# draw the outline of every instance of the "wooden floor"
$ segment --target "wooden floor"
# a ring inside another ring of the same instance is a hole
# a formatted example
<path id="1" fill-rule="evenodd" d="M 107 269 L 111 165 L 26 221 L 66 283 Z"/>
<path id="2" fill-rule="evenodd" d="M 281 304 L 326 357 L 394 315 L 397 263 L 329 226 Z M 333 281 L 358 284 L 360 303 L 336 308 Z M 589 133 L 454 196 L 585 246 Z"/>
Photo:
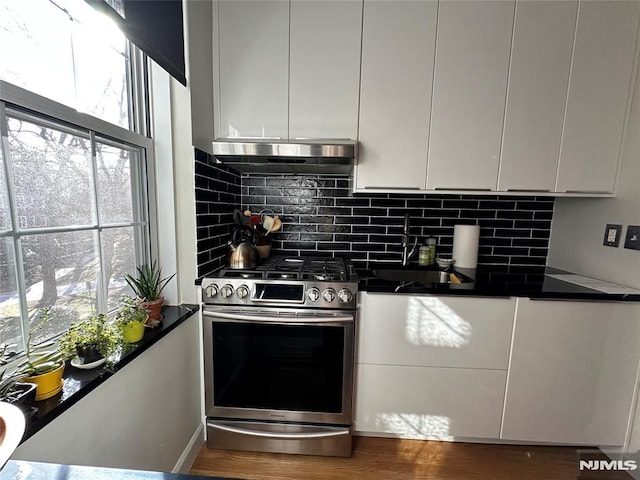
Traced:
<path id="1" fill-rule="evenodd" d="M 214 450 L 203 446 L 189 473 L 193 474 L 253 480 L 345 480 L 358 479 L 375 480 L 379 479 L 390 480 L 414 479 L 463 480 L 555 480 L 576 479 L 578 471 L 578 456 L 575 448 L 565 447 L 544 447 L 495 445 L 358 437 L 354 437 L 354 454 L 351 458 L 340 458 Z"/>

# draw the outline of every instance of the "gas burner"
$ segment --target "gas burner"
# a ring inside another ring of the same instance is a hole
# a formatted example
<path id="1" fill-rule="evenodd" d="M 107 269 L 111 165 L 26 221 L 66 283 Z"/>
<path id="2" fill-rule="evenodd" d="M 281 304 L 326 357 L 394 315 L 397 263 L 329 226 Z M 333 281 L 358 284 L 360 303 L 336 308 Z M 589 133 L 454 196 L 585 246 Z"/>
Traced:
<path id="1" fill-rule="evenodd" d="M 263 278 L 263 273 L 259 271 L 252 271 L 230 270 L 225 270 L 222 274 L 223 277 L 228 278 L 241 278 L 248 279 L 259 278 Z"/>
<path id="2" fill-rule="evenodd" d="M 266 276 L 266 278 L 273 279 L 296 279 L 300 276 L 295 272 L 271 272 L 267 271 Z"/>
<path id="3" fill-rule="evenodd" d="M 321 281 L 335 281 L 342 280 L 342 276 L 340 274 L 332 273 L 326 272 L 328 273 L 314 273 L 304 274 L 303 278 L 307 279 L 311 279 Z"/>

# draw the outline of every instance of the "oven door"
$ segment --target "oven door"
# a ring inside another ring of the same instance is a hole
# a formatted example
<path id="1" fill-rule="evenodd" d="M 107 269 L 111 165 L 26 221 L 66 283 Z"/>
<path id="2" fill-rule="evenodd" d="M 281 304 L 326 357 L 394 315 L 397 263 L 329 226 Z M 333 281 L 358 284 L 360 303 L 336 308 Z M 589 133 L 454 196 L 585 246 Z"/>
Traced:
<path id="1" fill-rule="evenodd" d="M 354 317 L 351 312 L 292 309 L 260 309 L 205 306 L 203 310 L 205 359 L 205 399 L 207 416 L 221 418 L 350 425 L 351 421 L 354 341 Z"/>

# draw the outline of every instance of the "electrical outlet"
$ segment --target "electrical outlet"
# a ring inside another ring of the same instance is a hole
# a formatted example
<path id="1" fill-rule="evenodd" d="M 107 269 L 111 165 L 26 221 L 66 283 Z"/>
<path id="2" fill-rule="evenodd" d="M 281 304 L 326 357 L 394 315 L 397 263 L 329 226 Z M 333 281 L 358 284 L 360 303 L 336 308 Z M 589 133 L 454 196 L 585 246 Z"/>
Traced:
<path id="1" fill-rule="evenodd" d="M 634 225 L 628 225 L 625 240 L 624 248 L 629 249 L 640 250 L 640 226 Z"/>
<path id="2" fill-rule="evenodd" d="M 622 225 L 612 224 L 606 224 L 605 232 L 603 244 L 604 246 L 617 247 L 619 246 L 622 229 Z"/>

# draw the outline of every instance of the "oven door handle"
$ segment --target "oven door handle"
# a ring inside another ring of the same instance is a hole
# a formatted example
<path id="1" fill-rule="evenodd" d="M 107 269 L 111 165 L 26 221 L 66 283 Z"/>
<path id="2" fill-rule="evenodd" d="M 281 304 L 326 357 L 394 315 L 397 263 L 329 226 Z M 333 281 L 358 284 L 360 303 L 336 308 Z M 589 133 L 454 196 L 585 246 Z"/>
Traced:
<path id="1" fill-rule="evenodd" d="M 210 422 L 206 424 L 211 428 L 230 433 L 266 438 L 281 439 L 301 439 L 324 438 L 328 438 L 349 435 L 349 431 L 348 429 L 325 432 L 292 433 L 268 432 L 246 429 L 213 423 Z"/>
<path id="2" fill-rule="evenodd" d="M 316 316 L 285 316 L 264 314 L 254 315 L 235 313 L 220 311 L 212 311 L 204 309 L 203 316 L 216 318 L 224 321 L 231 322 L 269 323 L 284 323 L 288 324 L 295 323 L 313 324 L 342 323 L 353 323 L 354 319 L 353 315 L 324 315 L 320 314 Z"/>

